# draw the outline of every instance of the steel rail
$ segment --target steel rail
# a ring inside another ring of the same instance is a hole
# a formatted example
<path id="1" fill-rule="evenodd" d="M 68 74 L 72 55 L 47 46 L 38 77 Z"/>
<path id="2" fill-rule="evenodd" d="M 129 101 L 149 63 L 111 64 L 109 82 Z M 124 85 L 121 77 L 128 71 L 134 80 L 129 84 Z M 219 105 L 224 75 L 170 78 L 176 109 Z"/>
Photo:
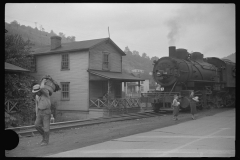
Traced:
<path id="1" fill-rule="evenodd" d="M 152 111 L 148 111 L 146 112 L 134 113 L 118 115 L 106 117 L 95 118 L 83 120 L 69 121 L 65 122 L 51 123 L 50 125 L 50 129 L 51 131 L 55 131 L 65 129 L 77 127 L 81 127 L 86 126 L 98 124 L 112 122 L 129 120 L 145 118 L 164 115 L 160 113 L 156 113 Z M 8 130 L 10 129 L 16 131 L 17 134 L 18 132 L 19 137 L 26 136 L 33 136 L 38 133 L 33 124 L 32 126 L 17 127 L 13 128 L 9 128 L 5 129 Z"/>

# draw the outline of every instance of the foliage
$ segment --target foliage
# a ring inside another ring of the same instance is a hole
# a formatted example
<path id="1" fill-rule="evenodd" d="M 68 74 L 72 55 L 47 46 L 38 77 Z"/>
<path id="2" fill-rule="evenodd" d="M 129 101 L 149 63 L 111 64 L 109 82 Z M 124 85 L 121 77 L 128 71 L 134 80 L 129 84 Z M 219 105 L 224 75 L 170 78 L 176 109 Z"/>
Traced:
<path id="1" fill-rule="evenodd" d="M 152 75 L 148 74 L 153 71 L 153 62 L 154 60 L 158 60 L 158 57 L 153 57 L 150 59 L 147 55 L 146 53 L 142 53 L 142 56 L 140 56 L 139 52 L 134 50 L 133 52 L 128 48 L 130 47 L 125 47 L 124 53 L 125 51 L 126 55 L 126 56 L 123 57 L 123 72 L 132 73 L 133 68 L 134 69 L 137 69 L 144 70 L 144 73 L 141 73 L 140 76 L 142 78 L 151 80 L 150 81 L 150 86 L 153 85 L 155 85 L 155 83 L 153 79 Z"/>
<path id="2" fill-rule="evenodd" d="M 34 114 L 34 110 L 35 106 L 33 99 L 33 95 L 31 91 L 32 83 L 36 80 L 31 76 L 27 74 L 19 73 L 21 74 L 5 73 L 5 100 L 11 100 L 16 101 L 17 99 L 19 110 L 19 114 L 21 115 L 23 123 L 27 124 L 30 123 L 31 125 Z M 6 34 L 5 37 L 5 62 L 27 69 L 30 69 L 31 63 L 31 42 L 29 41 L 24 41 L 20 35 L 16 35 Z M 7 122 L 5 123 L 11 123 L 6 118 Z"/>
<path id="3" fill-rule="evenodd" d="M 51 103 L 51 114 L 52 112 L 54 119 L 56 117 L 57 113 L 56 114 L 58 104 L 57 101 L 55 101 Z"/>
<path id="4" fill-rule="evenodd" d="M 5 37 L 5 62 L 27 69 L 30 69 L 31 67 L 31 59 L 32 57 L 30 53 L 32 51 L 30 50 L 33 45 L 29 40 L 25 41 L 23 40 L 21 36 L 16 34 L 14 35 L 10 34 L 6 34 Z"/>
<path id="5" fill-rule="evenodd" d="M 22 38 L 26 41 L 26 40 L 30 40 L 35 46 L 35 47 L 39 47 L 43 45 L 50 45 L 51 42 L 50 37 L 52 36 L 56 36 L 57 34 L 52 30 L 51 29 L 50 33 L 45 31 L 44 27 L 41 25 L 34 28 L 33 28 L 29 26 L 21 25 L 15 20 L 14 21 L 9 24 L 10 23 L 5 22 L 5 29 L 9 30 L 8 31 L 8 33 L 21 35 Z M 75 40 L 75 36 L 66 36 L 64 33 L 60 32 L 61 33 L 62 43 L 67 43 L 76 41 Z"/>
<path id="6" fill-rule="evenodd" d="M 14 122 L 15 120 L 16 122 L 16 118 L 10 115 L 6 112 L 5 113 L 5 128 L 13 127 L 12 126 L 12 125 Z"/>

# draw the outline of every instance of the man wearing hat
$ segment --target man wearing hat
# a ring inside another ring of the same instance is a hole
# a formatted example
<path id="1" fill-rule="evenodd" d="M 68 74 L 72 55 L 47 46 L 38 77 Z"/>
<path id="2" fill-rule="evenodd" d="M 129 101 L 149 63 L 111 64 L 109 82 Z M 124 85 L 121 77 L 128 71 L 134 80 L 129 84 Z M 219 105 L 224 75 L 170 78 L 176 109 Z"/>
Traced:
<path id="1" fill-rule="evenodd" d="M 37 131 L 41 134 L 43 139 L 42 139 L 41 143 L 42 147 L 43 145 L 47 145 L 49 142 L 50 121 L 51 115 L 51 103 L 50 99 L 49 92 L 46 88 L 44 88 L 45 81 L 44 79 L 41 83 L 41 85 L 37 84 L 33 86 L 32 92 L 36 94 L 36 116 L 35 127 Z"/>
<path id="2" fill-rule="evenodd" d="M 177 115 L 178 117 L 179 109 L 180 102 L 176 101 L 178 100 L 178 95 L 174 95 L 174 98 L 172 103 L 173 109 L 173 120 L 178 120 Z"/>

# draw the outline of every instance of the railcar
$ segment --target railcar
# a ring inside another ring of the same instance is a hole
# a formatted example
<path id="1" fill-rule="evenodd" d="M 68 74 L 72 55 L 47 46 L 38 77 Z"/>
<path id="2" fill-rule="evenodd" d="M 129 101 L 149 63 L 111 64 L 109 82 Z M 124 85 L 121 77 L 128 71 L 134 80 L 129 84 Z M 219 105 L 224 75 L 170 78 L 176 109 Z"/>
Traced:
<path id="1" fill-rule="evenodd" d="M 142 95 L 142 101 L 149 102 L 151 103 L 155 112 L 157 112 L 161 109 L 166 110 L 171 110 L 171 104 L 173 99 L 173 95 L 177 93 L 180 97 L 180 109 L 189 109 L 189 104 L 190 100 L 189 97 L 191 92 L 194 91 L 195 95 L 199 97 L 200 102 L 196 104 L 198 109 L 213 107 L 224 107 L 235 106 L 235 76 L 236 72 L 235 67 L 235 63 L 231 62 L 230 60 L 217 58 L 218 57 L 210 57 L 204 58 L 203 54 L 199 52 L 188 53 L 187 49 L 180 48 L 178 49 L 174 46 L 169 46 L 169 57 L 163 57 L 154 62 L 153 66 L 154 65 L 152 73 L 154 79 L 159 86 L 160 84 L 161 90 L 159 91 L 155 91 L 143 94 Z"/>

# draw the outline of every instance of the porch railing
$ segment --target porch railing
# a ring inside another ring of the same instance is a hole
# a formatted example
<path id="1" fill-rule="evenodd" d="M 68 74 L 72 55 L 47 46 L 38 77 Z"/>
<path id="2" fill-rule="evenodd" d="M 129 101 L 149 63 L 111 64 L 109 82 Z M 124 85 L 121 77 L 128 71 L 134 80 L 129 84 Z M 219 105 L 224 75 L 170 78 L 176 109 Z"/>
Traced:
<path id="1" fill-rule="evenodd" d="M 105 99 L 90 99 L 90 109 L 91 107 L 104 108 L 127 108 L 140 107 L 140 103 L 141 103 L 140 97 L 138 98 L 133 98 L 129 97 L 131 98 L 117 98 L 106 100 L 108 99 L 103 100 Z"/>
<path id="2" fill-rule="evenodd" d="M 5 112 L 10 113 L 15 113 L 19 111 L 19 107 L 18 106 L 19 100 L 23 100 L 21 99 L 7 99 L 9 100 L 5 100 Z"/>

